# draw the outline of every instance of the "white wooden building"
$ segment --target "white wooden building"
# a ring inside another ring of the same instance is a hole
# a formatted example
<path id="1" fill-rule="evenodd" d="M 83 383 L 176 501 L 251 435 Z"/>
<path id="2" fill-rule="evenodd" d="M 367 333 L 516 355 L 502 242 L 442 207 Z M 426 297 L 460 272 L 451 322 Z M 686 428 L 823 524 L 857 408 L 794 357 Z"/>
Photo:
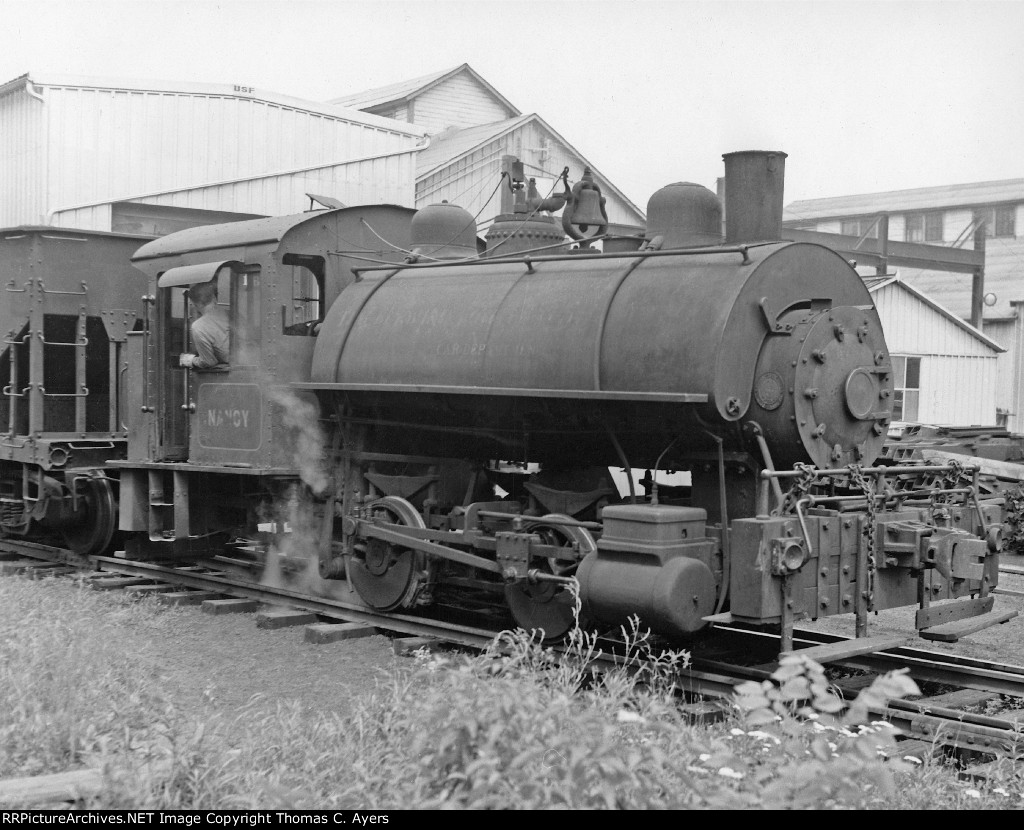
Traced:
<path id="1" fill-rule="evenodd" d="M 27 224 L 153 234 L 231 218 L 298 213 L 311 206 L 310 194 L 325 194 L 344 203 L 389 203 L 413 206 L 416 157 L 426 142 L 424 131 L 415 125 L 337 106 L 311 102 L 239 86 L 49 77 L 26 74 L 0 86 L 0 227 Z"/>
<path id="2" fill-rule="evenodd" d="M 515 156 L 524 163 L 527 177 L 534 177 L 541 197 L 561 189 L 556 180 L 564 167 L 569 167 L 570 184 L 578 180 L 588 167 L 606 200 L 610 232 L 626 232 L 645 226 L 645 214 L 557 131 L 537 114 L 523 114 L 466 63 L 457 67 L 403 82 L 336 98 L 330 102 L 406 121 L 428 131 L 431 143 L 418 155 L 416 175 L 416 207 L 448 201 L 478 216 L 478 226 L 482 231 L 500 211 L 498 189 L 503 155 Z"/>
<path id="3" fill-rule="evenodd" d="M 905 423 L 925 423 L 939 425 L 991 425 L 996 422 L 997 392 L 1000 380 L 1000 355 L 1005 352 L 1004 347 L 897 275 L 865 277 L 865 282 L 877 308 L 894 368 L 895 403 L 893 425 L 897 433 Z"/>

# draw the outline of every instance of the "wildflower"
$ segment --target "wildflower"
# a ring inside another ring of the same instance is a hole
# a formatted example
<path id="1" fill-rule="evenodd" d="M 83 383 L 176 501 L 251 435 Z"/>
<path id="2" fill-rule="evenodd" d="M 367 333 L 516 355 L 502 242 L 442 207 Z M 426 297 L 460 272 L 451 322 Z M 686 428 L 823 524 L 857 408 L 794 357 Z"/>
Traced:
<path id="1" fill-rule="evenodd" d="M 968 789 L 963 792 L 968 797 L 977 799 L 981 797 L 980 791 L 972 788 L 973 789 Z"/>
<path id="2" fill-rule="evenodd" d="M 699 755 L 699 760 L 703 762 L 705 762 L 710 759 L 711 755 L 706 753 L 702 753 L 704 754 Z"/>
<path id="3" fill-rule="evenodd" d="M 736 771 L 729 767 L 724 767 L 718 770 L 718 775 L 723 777 L 735 779 L 743 779 L 744 774 Z"/>
<path id="4" fill-rule="evenodd" d="M 742 729 L 734 728 L 729 731 L 732 736 L 741 736 L 747 734 Z"/>
<path id="5" fill-rule="evenodd" d="M 621 723 L 645 723 L 646 719 L 637 713 L 626 710 L 618 710 L 616 717 L 617 721 Z"/>

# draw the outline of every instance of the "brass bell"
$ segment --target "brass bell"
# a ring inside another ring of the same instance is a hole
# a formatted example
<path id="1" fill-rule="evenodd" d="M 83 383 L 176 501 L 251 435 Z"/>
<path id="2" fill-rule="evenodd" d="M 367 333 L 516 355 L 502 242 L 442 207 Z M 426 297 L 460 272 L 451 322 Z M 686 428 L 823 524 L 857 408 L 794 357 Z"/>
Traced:
<path id="1" fill-rule="evenodd" d="M 600 195 L 598 191 L 590 189 L 584 189 L 578 195 L 578 199 L 574 207 L 570 221 L 574 225 L 578 226 L 585 233 L 591 225 L 598 226 L 607 223 L 601 212 Z"/>

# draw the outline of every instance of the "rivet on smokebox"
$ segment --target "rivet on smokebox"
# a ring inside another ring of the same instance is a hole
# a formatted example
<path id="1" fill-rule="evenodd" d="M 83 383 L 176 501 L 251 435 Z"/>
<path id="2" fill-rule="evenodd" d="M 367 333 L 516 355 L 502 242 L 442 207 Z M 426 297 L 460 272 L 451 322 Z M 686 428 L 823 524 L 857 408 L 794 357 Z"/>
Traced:
<path id="1" fill-rule="evenodd" d="M 838 324 L 834 326 L 833 332 L 836 339 L 840 341 L 844 340 L 845 334 L 845 329 L 842 324 Z"/>

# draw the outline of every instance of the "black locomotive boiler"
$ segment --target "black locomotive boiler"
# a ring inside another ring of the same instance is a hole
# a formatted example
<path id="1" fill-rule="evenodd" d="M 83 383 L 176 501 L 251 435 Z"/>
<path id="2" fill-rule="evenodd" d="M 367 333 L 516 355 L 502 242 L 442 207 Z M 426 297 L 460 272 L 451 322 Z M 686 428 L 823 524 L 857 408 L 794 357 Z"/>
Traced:
<path id="1" fill-rule="evenodd" d="M 703 187 L 672 185 L 651 197 L 648 232 L 633 251 L 597 252 L 579 229 L 605 229 L 599 193 L 584 178 L 568 197 L 562 223 L 580 246 L 564 253 L 509 251 L 515 231 L 497 233 L 504 247 L 476 257 L 471 225 L 437 205 L 438 235 L 424 237 L 441 256 L 359 273 L 327 313 L 313 353 L 311 382 L 300 386 L 316 392 L 337 431 L 335 546 L 320 546 L 321 574 L 345 577 L 368 605 L 383 610 L 492 603 L 502 596 L 519 625 L 561 637 L 573 623 L 576 583 L 585 619 L 613 627 L 635 614 L 656 633 L 688 636 L 714 619 L 782 627 L 786 644 L 794 620 L 851 612 L 864 635 L 868 611 L 919 603 L 918 629 L 985 614 L 993 607 L 1001 517 L 998 503 L 982 503 L 969 485 L 915 490 L 912 471 L 870 467 L 882 449 L 891 415 L 893 375 L 881 325 L 864 284 L 850 264 L 826 247 L 780 240 L 784 153 L 743 152 L 726 155 L 725 240 L 719 200 Z M 614 467 L 652 471 L 650 488 L 621 497 L 608 483 L 607 470 Z M 690 492 L 658 493 L 657 470 L 690 471 Z M 536 216 L 511 214 L 498 222 L 524 225 Z"/>

